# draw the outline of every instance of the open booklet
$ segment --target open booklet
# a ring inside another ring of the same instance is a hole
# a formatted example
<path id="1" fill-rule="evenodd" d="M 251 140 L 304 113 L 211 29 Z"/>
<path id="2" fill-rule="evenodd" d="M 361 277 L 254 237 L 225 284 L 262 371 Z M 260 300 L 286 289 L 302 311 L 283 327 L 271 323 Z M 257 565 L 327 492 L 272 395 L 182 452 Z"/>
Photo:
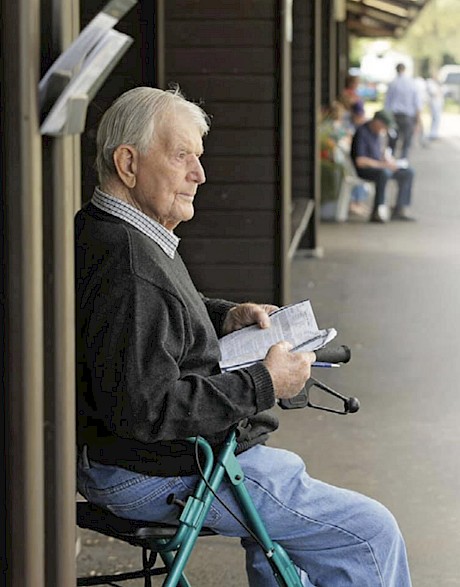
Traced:
<path id="1" fill-rule="evenodd" d="M 270 314 L 271 327 L 264 330 L 257 325 L 252 325 L 224 336 L 219 341 L 222 358 L 220 364 L 222 371 L 229 371 L 245 367 L 264 359 L 269 348 L 278 342 L 285 340 L 293 345 L 292 351 L 314 351 L 328 344 L 338 334 L 334 328 L 322 330 L 319 329 L 309 300 L 283 307 Z"/>

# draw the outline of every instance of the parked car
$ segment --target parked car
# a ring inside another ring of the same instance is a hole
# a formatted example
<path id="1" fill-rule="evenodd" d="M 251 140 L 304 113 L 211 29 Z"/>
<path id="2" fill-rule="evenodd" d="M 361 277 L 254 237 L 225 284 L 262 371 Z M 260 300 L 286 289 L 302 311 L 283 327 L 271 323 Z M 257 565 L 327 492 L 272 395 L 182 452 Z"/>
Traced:
<path id="1" fill-rule="evenodd" d="M 444 95 L 445 98 L 449 98 L 459 103 L 460 103 L 460 65 L 446 65 L 441 68 L 439 74 L 439 80 L 442 86 Z"/>
<path id="2" fill-rule="evenodd" d="M 367 76 L 362 74 L 360 68 L 353 67 L 349 69 L 349 74 L 355 76 L 359 77 L 359 84 L 357 88 L 357 93 L 363 101 L 375 101 L 378 99 L 379 89 L 377 81 Z"/>
<path id="3" fill-rule="evenodd" d="M 357 90 L 358 95 L 365 101 L 376 101 L 378 98 L 378 84 L 374 81 L 361 77 Z"/>

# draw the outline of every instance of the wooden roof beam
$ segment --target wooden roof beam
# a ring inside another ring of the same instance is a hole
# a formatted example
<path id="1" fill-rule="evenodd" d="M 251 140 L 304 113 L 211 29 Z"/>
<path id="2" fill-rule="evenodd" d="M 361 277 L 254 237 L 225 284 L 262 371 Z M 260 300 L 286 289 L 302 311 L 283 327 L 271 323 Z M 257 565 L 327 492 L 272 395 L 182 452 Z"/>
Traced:
<path id="1" fill-rule="evenodd" d="M 379 23 L 383 23 L 395 27 L 403 26 L 409 23 L 411 19 L 396 16 L 387 13 L 382 10 L 371 8 L 364 5 L 349 1 L 347 4 L 347 10 L 348 12 L 362 17 L 365 16 Z"/>
<path id="2" fill-rule="evenodd" d="M 375 23 L 360 19 L 348 19 L 347 24 L 348 30 L 358 36 L 369 37 L 375 37 L 379 38 L 384 37 L 392 37 L 399 36 L 403 30 L 397 28 L 399 27 L 380 25 L 379 23 Z"/>

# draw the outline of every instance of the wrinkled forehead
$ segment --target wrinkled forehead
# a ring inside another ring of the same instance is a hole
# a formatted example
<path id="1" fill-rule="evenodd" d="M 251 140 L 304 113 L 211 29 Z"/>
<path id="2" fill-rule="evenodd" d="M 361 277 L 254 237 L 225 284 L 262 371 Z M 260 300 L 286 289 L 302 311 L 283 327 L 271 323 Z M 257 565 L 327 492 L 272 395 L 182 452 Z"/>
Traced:
<path id="1" fill-rule="evenodd" d="M 185 109 L 179 107 L 175 107 L 164 113 L 158 122 L 157 131 L 154 135 L 163 146 L 172 147 L 181 144 L 195 151 L 202 150 L 202 135 L 199 125 L 194 117 Z"/>

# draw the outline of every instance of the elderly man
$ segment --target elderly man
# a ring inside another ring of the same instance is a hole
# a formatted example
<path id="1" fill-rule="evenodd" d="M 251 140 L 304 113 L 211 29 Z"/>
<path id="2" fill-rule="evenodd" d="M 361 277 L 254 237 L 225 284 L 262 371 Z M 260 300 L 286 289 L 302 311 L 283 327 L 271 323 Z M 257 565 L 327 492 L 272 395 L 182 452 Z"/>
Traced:
<path id="1" fill-rule="evenodd" d="M 383 223 L 390 219 L 390 213 L 386 201 L 386 189 L 388 180 L 393 179 L 398 183 L 398 192 L 396 204 L 391 214 L 391 220 L 410 221 L 416 220 L 407 213 L 411 202 L 414 172 L 408 165 L 406 160 L 398 161 L 391 156 L 385 154 L 383 139 L 389 128 L 394 124 L 391 114 L 383 110 L 375 113 L 373 118 L 358 128 L 352 140 L 351 151 L 351 156 L 359 177 L 374 182 L 375 186 L 375 197 L 373 210 L 370 218 L 371 222 Z"/>
<path id="2" fill-rule="evenodd" d="M 175 522 L 178 511 L 166 499 L 171 493 L 184 501 L 193 490 L 198 473 L 192 448 L 184 438 L 202 434 L 217 450 L 231 427 L 240 424 L 239 460 L 246 475 L 247 487 L 273 539 L 281 543 L 295 562 L 304 585 L 407 587 L 410 583 L 404 543 L 394 518 L 382 505 L 366 497 L 313 480 L 296 454 L 264 446 L 268 436 L 277 426 L 276 418 L 267 411 L 278 399 L 295 396 L 309 377 L 314 353 L 290 353 L 289 341 L 274 345 L 260 364 L 228 373 L 220 373 L 218 336 L 252 323 L 268 328 L 273 305 L 237 304 L 218 299 L 208 299 L 197 292 L 180 257 L 174 228 L 193 217 L 197 188 L 206 180 L 202 165 L 203 137 L 208 131 L 208 118 L 199 107 L 185 100 L 179 92 L 137 87 L 121 96 L 102 117 L 97 136 L 97 165 L 100 183 L 91 200 L 76 216 L 77 384 L 78 489 L 90 501 L 131 519 Z M 223 535 L 240 536 L 247 555 L 247 569 L 250 586 L 270 587 L 278 584 L 260 548 L 217 499 L 205 523 Z M 225 483 L 218 493 L 234 512 L 243 516 Z"/>

